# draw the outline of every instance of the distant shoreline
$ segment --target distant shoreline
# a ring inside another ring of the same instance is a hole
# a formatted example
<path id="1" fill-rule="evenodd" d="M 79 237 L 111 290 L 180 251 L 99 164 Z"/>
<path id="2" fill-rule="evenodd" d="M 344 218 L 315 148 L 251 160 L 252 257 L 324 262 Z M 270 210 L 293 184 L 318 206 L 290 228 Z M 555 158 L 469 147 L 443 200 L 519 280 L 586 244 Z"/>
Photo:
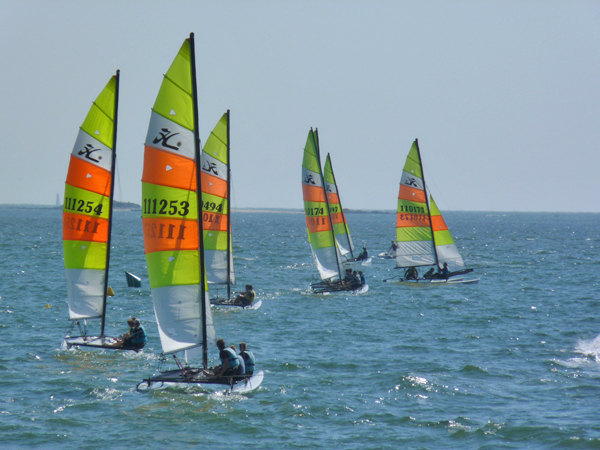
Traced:
<path id="1" fill-rule="evenodd" d="M 300 209 L 256 208 L 234 208 L 231 213 L 278 213 L 299 214 L 303 214 L 304 210 Z M 63 205 L 44 205 L 22 204 L 0 204 L 0 208 L 25 209 L 62 209 Z M 113 206 L 114 210 L 129 210 L 134 211 L 141 210 L 141 206 L 133 203 L 123 202 L 114 202 Z M 361 210 L 347 209 L 343 212 L 353 214 L 353 213 L 366 214 L 395 214 L 395 211 Z"/>

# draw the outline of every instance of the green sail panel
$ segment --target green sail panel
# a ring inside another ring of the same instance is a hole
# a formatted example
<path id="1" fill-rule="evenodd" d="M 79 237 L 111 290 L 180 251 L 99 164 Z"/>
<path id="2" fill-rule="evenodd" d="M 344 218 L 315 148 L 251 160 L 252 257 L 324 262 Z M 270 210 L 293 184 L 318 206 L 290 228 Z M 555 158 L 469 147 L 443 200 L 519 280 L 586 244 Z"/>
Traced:
<path id="1" fill-rule="evenodd" d="M 415 140 L 408 154 L 401 176 L 397 207 L 396 241 L 397 241 L 396 258 L 396 267 L 424 266 L 436 264 L 436 257 L 430 220 L 420 155 L 417 141 Z"/>
<path id="2" fill-rule="evenodd" d="M 308 135 L 304 151 L 302 166 L 302 180 L 303 196 L 308 236 L 312 251 L 321 279 L 328 279 L 339 278 L 342 270 L 340 262 L 340 256 L 333 233 L 331 221 L 327 205 L 324 182 L 319 159 L 318 142 L 316 133 L 311 129 Z"/>
<path id="3" fill-rule="evenodd" d="M 212 131 L 203 148 L 201 156 L 203 207 L 204 251 L 208 283 L 214 284 L 229 285 L 235 283 L 235 275 L 233 261 L 231 226 L 229 199 L 230 172 L 229 159 L 229 110 L 221 118 Z"/>
<path id="4" fill-rule="evenodd" d="M 342 205 L 332 166 L 330 155 L 328 153 L 323 171 L 325 186 L 325 190 L 327 195 L 331 220 L 332 221 L 334 233 L 341 256 L 346 259 L 350 259 L 354 258 L 353 253 L 354 247 Z"/>
<path id="5" fill-rule="evenodd" d="M 203 254 L 200 237 L 201 227 L 198 215 L 198 197 L 200 190 L 198 185 L 196 152 L 197 132 L 194 125 L 194 109 L 193 56 L 190 36 L 183 44 L 164 77 L 152 111 L 145 145 L 142 181 L 142 217 L 146 258 L 153 302 L 163 353 L 167 354 L 203 346 L 202 323 L 206 322 L 207 340 L 214 343 L 216 338 L 211 312 L 205 273 L 201 271 Z"/>
<path id="6" fill-rule="evenodd" d="M 66 275 L 69 316 L 71 320 L 102 318 L 106 307 L 107 273 L 109 256 L 110 224 L 112 219 L 111 202 L 114 178 L 114 161 L 119 74 L 112 77 L 93 103 L 79 131 L 71 154 L 65 187 L 65 193 L 63 207 L 63 245 Z"/>

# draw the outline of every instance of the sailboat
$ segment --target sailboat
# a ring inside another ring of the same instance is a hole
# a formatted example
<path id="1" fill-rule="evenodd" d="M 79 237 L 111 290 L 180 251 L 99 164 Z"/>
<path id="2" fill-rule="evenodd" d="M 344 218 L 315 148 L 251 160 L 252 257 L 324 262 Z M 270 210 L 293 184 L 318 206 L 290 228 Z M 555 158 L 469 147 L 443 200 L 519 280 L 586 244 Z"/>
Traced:
<path id="1" fill-rule="evenodd" d="M 466 267 L 465 263 L 459 252 L 436 204 L 431 196 L 428 202 L 419 146 L 416 138 L 410 149 L 401 177 L 397 210 L 396 242 L 397 246 L 395 256 L 397 268 L 407 269 L 399 282 L 456 283 L 477 283 L 479 279 L 466 279 L 457 276 L 469 273 L 474 270 Z M 427 272 L 418 273 L 417 267 L 430 267 Z"/>
<path id="2" fill-rule="evenodd" d="M 106 348 L 115 343 L 117 338 L 105 335 L 105 325 L 109 268 L 116 151 L 119 78 L 121 72 L 117 71 L 96 99 L 80 129 L 72 152 L 66 181 L 63 211 L 63 243 L 67 288 L 67 299 L 71 329 L 62 343 L 62 348 L 68 348 L 72 346 Z M 87 320 L 100 319 L 100 333 L 96 335 L 87 335 Z M 76 324 L 80 334 L 74 333 Z"/>
<path id="3" fill-rule="evenodd" d="M 315 293 L 321 293 L 341 291 L 360 291 L 365 293 L 369 285 L 351 282 L 347 283 L 343 281 L 343 266 L 341 253 L 334 231 L 333 221 L 330 212 L 329 200 L 325 190 L 326 183 L 321 169 L 318 136 L 318 131 L 310 129 L 304 151 L 302 167 L 302 182 L 304 205 L 308 236 L 312 252 L 320 277 L 322 281 L 310 285 Z M 333 198 L 337 197 L 337 190 L 331 194 L 336 194 Z M 336 186 L 328 185 L 333 190 Z"/>
<path id="4" fill-rule="evenodd" d="M 204 250 L 208 285 L 225 286 L 227 294 L 225 298 L 215 297 L 211 299 L 211 304 L 240 307 L 244 308 L 243 304 L 231 298 L 231 285 L 236 282 L 233 260 L 231 224 L 230 179 L 230 110 L 226 111 L 212 131 L 201 152 L 201 160 L 202 182 Z M 246 308 L 257 309 L 261 306 L 261 300 L 255 300 Z"/>
<path id="5" fill-rule="evenodd" d="M 208 375 L 208 346 L 216 342 L 216 331 L 211 312 L 204 248 L 203 213 L 210 215 L 206 210 L 201 186 L 205 183 L 204 174 L 200 167 L 201 160 L 199 139 L 194 40 L 194 33 L 185 40 L 164 78 L 152 111 L 145 145 L 142 184 L 142 219 L 146 259 L 154 308 L 162 349 L 160 372 L 142 381 L 137 388 L 141 390 L 172 383 L 211 385 L 226 385 L 230 391 L 245 392 L 258 388 L 263 378 L 262 370 L 251 377 L 244 376 L 216 377 Z M 172 355 L 178 367 L 173 370 L 162 370 L 168 355 Z M 188 360 L 202 355 L 202 367 L 196 368 L 188 366 Z M 185 353 L 185 363 L 177 359 L 177 353 Z"/>

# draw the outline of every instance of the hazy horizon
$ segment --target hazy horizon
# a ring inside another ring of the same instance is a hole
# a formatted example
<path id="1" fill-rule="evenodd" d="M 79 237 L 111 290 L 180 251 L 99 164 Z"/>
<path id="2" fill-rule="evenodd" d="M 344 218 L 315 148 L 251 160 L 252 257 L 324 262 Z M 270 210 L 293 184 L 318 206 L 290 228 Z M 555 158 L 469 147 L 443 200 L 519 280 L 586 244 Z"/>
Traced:
<path id="1" fill-rule="evenodd" d="M 228 2 L 112 0 L 102 2 L 2 0 L 0 8 L 6 24 L 1 28 L 0 116 L 4 129 L 0 155 L 0 204 L 55 204 L 57 193 L 62 200 L 70 152 L 90 106 L 118 68 L 121 74 L 115 200 L 140 204 L 143 148 L 152 106 L 164 75 L 189 32 L 195 32 L 199 109 L 199 133 L 203 143 L 223 113 L 231 109 L 232 207 L 237 208 L 302 208 L 301 169 L 303 150 L 310 127 L 318 128 L 323 159 L 330 153 L 344 208 L 360 210 L 395 210 L 401 171 L 413 140 L 419 139 L 426 181 L 441 211 L 599 212 L 600 118 L 600 1 L 549 2 L 540 0 L 521 2 L 463 0 L 459 2 L 366 0 Z"/>

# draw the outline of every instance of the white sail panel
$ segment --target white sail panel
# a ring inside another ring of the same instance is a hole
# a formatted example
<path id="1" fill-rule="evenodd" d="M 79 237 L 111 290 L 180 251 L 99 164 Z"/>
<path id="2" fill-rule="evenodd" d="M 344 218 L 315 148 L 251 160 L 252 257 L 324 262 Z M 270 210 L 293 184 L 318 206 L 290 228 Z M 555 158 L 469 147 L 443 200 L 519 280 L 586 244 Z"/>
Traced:
<path id="1" fill-rule="evenodd" d="M 162 116 L 152 110 L 148 132 L 146 138 L 145 145 L 157 149 L 171 152 L 191 159 L 195 158 L 194 136 L 193 132 Z"/>
<path id="2" fill-rule="evenodd" d="M 225 252 L 218 250 L 206 250 L 204 251 L 207 276 L 207 282 L 211 284 L 227 284 L 227 257 Z M 230 282 L 235 285 L 235 275 L 233 263 L 233 254 L 230 252 Z"/>
<path id="3" fill-rule="evenodd" d="M 105 285 L 105 270 L 81 269 L 66 269 L 67 299 L 70 320 L 90 319 L 102 317 L 102 313 L 104 301 L 104 294 L 103 289 Z"/>
<path id="4" fill-rule="evenodd" d="M 397 243 L 396 258 L 396 263 L 397 267 L 423 266 L 430 265 L 435 265 L 436 262 L 434 249 L 432 241 L 406 241 Z"/>
<path id="5" fill-rule="evenodd" d="M 200 287 L 196 285 L 185 285 L 181 286 L 171 286 L 151 289 L 155 314 L 157 321 L 163 353 L 168 354 L 202 345 L 202 317 L 200 297 Z M 208 341 L 214 341 L 216 336 L 210 308 L 210 302 L 207 298 L 206 319 Z"/>
<path id="6" fill-rule="evenodd" d="M 336 256 L 336 251 L 335 247 L 329 247 L 317 249 L 312 249 L 312 245 L 311 247 L 312 251 L 320 276 L 323 280 L 337 277 L 339 278 L 340 269 L 338 265 L 338 259 Z"/>
<path id="7" fill-rule="evenodd" d="M 112 163 L 112 149 L 103 144 L 83 130 L 80 129 L 71 155 L 96 166 L 98 166 L 110 172 Z"/>
<path id="8" fill-rule="evenodd" d="M 444 245 L 436 246 L 437 255 L 440 267 L 443 267 L 443 263 L 447 263 L 450 271 L 455 271 L 464 269 L 466 266 L 463 259 L 460 254 L 455 244 Z"/>

